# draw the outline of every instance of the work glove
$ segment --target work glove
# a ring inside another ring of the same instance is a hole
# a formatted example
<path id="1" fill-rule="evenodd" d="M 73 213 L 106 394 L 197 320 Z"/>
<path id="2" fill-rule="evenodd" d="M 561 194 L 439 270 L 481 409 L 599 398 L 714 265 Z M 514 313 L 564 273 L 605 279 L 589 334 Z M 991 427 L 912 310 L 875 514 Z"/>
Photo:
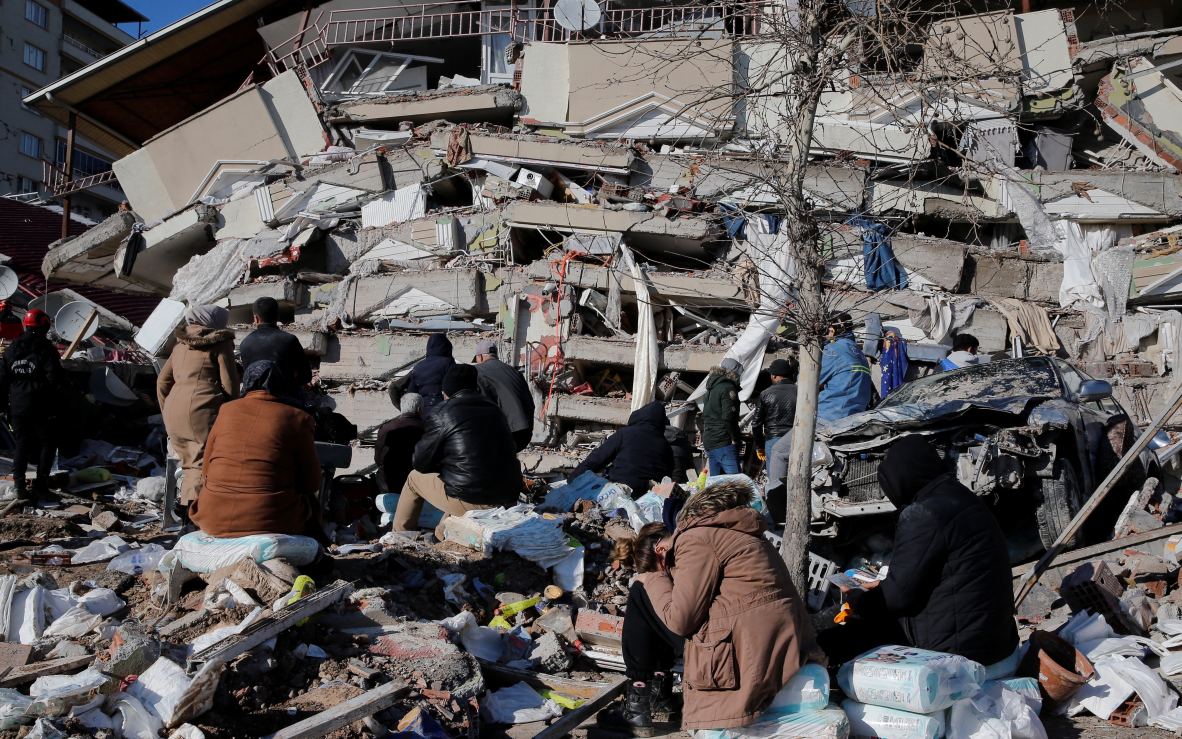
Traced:
<path id="1" fill-rule="evenodd" d="M 759 461 L 766 461 L 766 452 L 763 450 L 757 450 L 756 454 Z"/>

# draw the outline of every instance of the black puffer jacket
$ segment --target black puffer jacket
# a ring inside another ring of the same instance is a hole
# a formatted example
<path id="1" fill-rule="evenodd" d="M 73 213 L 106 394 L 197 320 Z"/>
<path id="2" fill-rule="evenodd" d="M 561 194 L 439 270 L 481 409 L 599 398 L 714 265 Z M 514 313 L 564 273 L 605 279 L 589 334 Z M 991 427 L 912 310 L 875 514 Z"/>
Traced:
<path id="1" fill-rule="evenodd" d="M 669 424 L 665 429 L 664 437 L 669 443 L 672 449 L 674 465 L 670 476 L 672 481 L 678 483 L 687 483 L 687 470 L 694 468 L 694 459 L 695 451 L 686 434 L 683 430 Z"/>
<path id="2" fill-rule="evenodd" d="M 56 415 L 58 393 L 64 378 L 64 371 L 58 351 L 46 337 L 46 331 L 26 330 L 22 335 L 16 338 L 4 353 L 0 369 L 0 391 L 4 397 L 2 402 L 14 416 L 35 414 L 49 416 Z"/>
<path id="3" fill-rule="evenodd" d="M 878 481 L 885 494 L 899 511 L 894 550 L 887 579 L 860 598 L 854 610 L 865 620 L 886 612 L 898 618 L 912 646 L 962 656 L 987 666 L 1007 658 L 1019 646 L 1007 543 L 995 518 L 982 501 L 950 474 L 933 447 L 924 438 L 913 434 L 895 443 L 878 469 Z"/>
<path id="4" fill-rule="evenodd" d="M 610 464 L 610 469 L 606 476 L 610 481 L 628 485 L 633 490 L 633 498 L 637 498 L 648 492 L 648 480 L 659 482 L 666 476 L 671 476 L 674 465 L 674 452 L 665 436 L 665 427 L 668 422 L 663 402 L 654 401 L 633 412 L 626 427 L 614 433 L 589 455 L 567 478 L 572 481 L 587 471 L 599 473 Z"/>
<path id="5" fill-rule="evenodd" d="M 500 407 L 509 422 L 509 428 L 514 433 L 525 430 L 532 430 L 535 409 L 533 397 L 522 373 L 498 359 L 490 359 L 475 365 L 479 376 L 478 385 L 481 393 Z"/>
<path id="6" fill-rule="evenodd" d="M 756 448 L 762 448 L 766 439 L 781 437 L 793 428 L 797 401 L 797 386 L 786 378 L 764 390 L 756 401 L 752 421 Z"/>
<path id="7" fill-rule="evenodd" d="M 516 504 L 523 482 L 515 446 L 504 415 L 498 406 L 481 395 L 478 390 L 461 390 L 438 406 L 426 422 L 423 436 L 415 448 L 413 459 L 414 469 L 423 473 L 438 473 L 448 496 L 474 504 L 511 506 Z"/>
<path id="8" fill-rule="evenodd" d="M 449 368 L 455 364 L 452 354 L 453 350 L 451 343 L 444 334 L 432 334 L 427 341 L 426 356 L 415 365 L 410 374 L 410 380 L 406 387 L 406 392 L 419 393 L 423 399 L 423 418 L 430 416 L 438 405 L 443 402 L 442 389 L 443 378 Z"/>

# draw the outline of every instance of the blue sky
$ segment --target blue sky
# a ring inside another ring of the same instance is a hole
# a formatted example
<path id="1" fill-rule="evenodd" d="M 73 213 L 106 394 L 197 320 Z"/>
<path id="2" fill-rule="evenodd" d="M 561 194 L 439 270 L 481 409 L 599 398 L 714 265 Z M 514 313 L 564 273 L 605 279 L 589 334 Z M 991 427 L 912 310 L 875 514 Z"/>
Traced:
<path id="1" fill-rule="evenodd" d="M 143 25 L 144 34 L 158 30 L 185 16 L 202 8 L 209 4 L 213 0 L 124 0 L 127 4 L 150 18 L 150 22 Z M 124 24 L 123 29 L 135 35 L 135 24 Z"/>

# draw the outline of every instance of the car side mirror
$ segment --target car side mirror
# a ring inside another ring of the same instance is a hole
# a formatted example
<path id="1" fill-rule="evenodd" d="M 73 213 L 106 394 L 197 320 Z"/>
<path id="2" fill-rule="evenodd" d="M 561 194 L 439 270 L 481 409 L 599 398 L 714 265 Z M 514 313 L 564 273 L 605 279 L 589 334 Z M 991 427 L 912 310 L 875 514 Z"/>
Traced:
<path id="1" fill-rule="evenodd" d="M 1098 380 L 1087 380 L 1082 383 L 1080 390 L 1076 395 L 1076 402 L 1082 402 L 1095 401 L 1110 398 L 1114 392 L 1111 385 L 1108 381 Z"/>

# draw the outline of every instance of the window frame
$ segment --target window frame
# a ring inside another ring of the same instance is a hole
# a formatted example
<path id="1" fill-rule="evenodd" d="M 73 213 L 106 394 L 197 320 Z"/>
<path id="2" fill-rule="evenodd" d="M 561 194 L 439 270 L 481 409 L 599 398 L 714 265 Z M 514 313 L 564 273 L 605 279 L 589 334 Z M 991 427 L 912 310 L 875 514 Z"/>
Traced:
<path id="1" fill-rule="evenodd" d="M 33 0 L 26 0 L 26 8 L 25 17 L 27 21 L 32 22 L 39 27 L 48 31 L 49 13 L 48 8 Z M 34 15 L 39 11 L 41 18 L 41 22 L 31 16 L 31 10 Z"/>
<path id="2" fill-rule="evenodd" d="M 18 148 L 21 154 L 41 161 L 44 157 L 44 151 L 45 147 L 44 140 L 40 137 L 22 130 L 20 133 L 20 138 Z M 28 153 L 25 149 L 26 136 L 30 140 L 36 141 L 37 145 L 38 153 L 35 155 Z"/>
<path id="3" fill-rule="evenodd" d="M 47 52 L 25 40 L 25 45 L 23 57 L 24 64 L 42 73 L 46 72 L 46 64 L 48 57 Z M 30 63 L 29 59 L 30 49 L 39 55 L 41 66 Z"/>

